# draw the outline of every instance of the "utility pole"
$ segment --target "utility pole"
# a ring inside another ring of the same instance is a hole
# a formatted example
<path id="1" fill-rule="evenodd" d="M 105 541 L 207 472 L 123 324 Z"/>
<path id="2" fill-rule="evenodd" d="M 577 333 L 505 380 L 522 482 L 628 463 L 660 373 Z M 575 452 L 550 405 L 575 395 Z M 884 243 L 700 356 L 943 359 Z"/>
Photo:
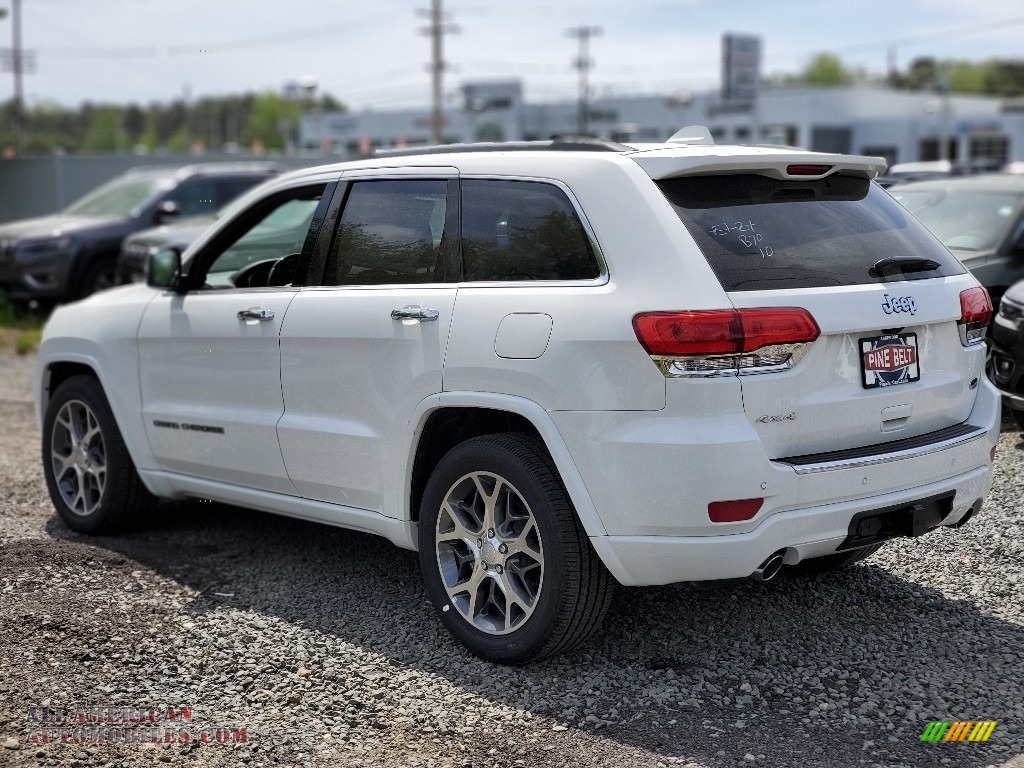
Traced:
<path id="1" fill-rule="evenodd" d="M 24 153 L 25 142 L 24 129 L 24 103 L 22 78 L 24 65 L 21 34 L 21 0 L 12 0 L 12 58 L 11 62 L 14 78 L 14 99 L 13 122 L 16 154 L 20 156 Z"/>
<path id="2" fill-rule="evenodd" d="M 573 65 L 579 72 L 579 87 L 577 121 L 577 134 L 581 136 L 587 135 L 588 129 L 587 123 L 589 107 L 589 89 L 587 73 L 593 65 L 593 61 L 589 57 L 589 42 L 591 37 L 600 35 L 602 31 L 600 27 L 592 26 L 582 26 L 568 29 L 568 36 L 577 38 L 579 42 L 579 54 Z"/>
<path id="3" fill-rule="evenodd" d="M 433 142 L 441 145 L 444 141 L 443 94 L 443 73 L 446 66 L 443 56 L 443 38 L 445 34 L 457 33 L 458 29 L 456 25 L 443 23 L 442 0 L 432 0 L 430 11 L 417 10 L 418 15 L 430 17 L 430 26 L 421 30 L 421 33 L 431 36 L 431 63 L 427 66 L 432 76 L 432 110 L 431 123 Z"/>

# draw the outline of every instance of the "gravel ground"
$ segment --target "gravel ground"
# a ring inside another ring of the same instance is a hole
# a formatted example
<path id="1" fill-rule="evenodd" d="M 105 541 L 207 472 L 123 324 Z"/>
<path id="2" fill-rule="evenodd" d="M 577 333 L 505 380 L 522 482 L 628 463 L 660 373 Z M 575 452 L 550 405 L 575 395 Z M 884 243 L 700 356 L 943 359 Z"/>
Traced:
<path id="1" fill-rule="evenodd" d="M 55 516 L 44 489 L 29 384 L 33 360 L 0 352 L 0 717 L 0 766 L 437 766 L 615 766 L 1009 766 L 1024 768 L 1024 532 L 1019 485 L 1024 471 L 1024 438 L 1009 419 L 1004 420 L 995 486 L 982 514 L 960 532 L 941 531 L 916 541 L 894 541 L 861 565 L 814 581 L 782 577 L 768 584 L 742 582 L 621 590 L 602 635 L 577 652 L 525 669 L 504 669 L 470 657 L 442 631 L 425 598 L 414 555 L 373 537 L 214 504 L 159 505 L 145 529 L 117 538 L 72 534 Z M 153 709 L 192 707 L 191 743 L 135 745 L 32 743 L 25 738 L 43 709 L 114 707 Z M 999 721 L 988 743 L 924 743 L 918 739 L 929 719 Z M 202 728 L 246 729 L 246 741 L 233 744 L 195 743 Z"/>

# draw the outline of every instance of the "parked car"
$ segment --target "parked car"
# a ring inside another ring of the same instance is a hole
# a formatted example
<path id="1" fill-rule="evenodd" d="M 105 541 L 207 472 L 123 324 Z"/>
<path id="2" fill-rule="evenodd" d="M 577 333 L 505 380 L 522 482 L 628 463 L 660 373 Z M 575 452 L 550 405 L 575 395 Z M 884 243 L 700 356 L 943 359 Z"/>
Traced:
<path id="1" fill-rule="evenodd" d="M 217 220 L 216 214 L 187 217 L 181 220 L 143 230 L 127 237 L 123 240 L 117 262 L 117 284 L 145 281 L 146 261 L 149 255 L 163 249 L 173 248 L 183 252 L 188 246 Z"/>
<path id="2" fill-rule="evenodd" d="M 1024 176 L 1005 174 L 940 179 L 910 183 L 891 187 L 888 192 L 927 226 L 960 260 L 988 290 L 996 307 L 1009 286 L 1024 278 Z"/>
<path id="3" fill-rule="evenodd" d="M 992 326 L 991 374 L 996 385 L 1004 397 L 1004 402 L 1009 408 L 1017 424 L 1024 430 L 1024 280 L 1013 285 L 1004 294 Z"/>
<path id="4" fill-rule="evenodd" d="M 859 561 L 891 539 L 964 524 L 979 511 L 990 487 L 1000 416 L 1000 396 L 985 375 L 984 333 L 992 312 L 985 288 L 916 220 L 870 179 L 885 166 L 881 159 L 762 147 L 713 147 L 706 129 L 690 129 L 664 144 L 635 146 L 580 140 L 438 148 L 292 172 L 248 193 L 182 254 L 171 248 L 150 256 L 145 283 L 57 309 L 44 330 L 35 379 L 47 487 L 60 517 L 76 532 L 106 532 L 145 520 L 155 497 L 209 499 L 381 535 L 418 554 L 426 589 L 441 622 L 471 652 L 500 663 L 524 663 L 572 649 L 598 630 L 616 584 L 643 585 L 829 570 Z M 299 221 L 297 242 L 267 246 L 280 221 Z"/>
<path id="5" fill-rule="evenodd" d="M 191 243 L 216 222 L 220 215 L 229 215 L 235 205 L 245 203 L 246 197 L 234 201 L 213 216 L 193 217 L 171 224 L 144 231 L 125 239 L 119 261 L 119 272 L 122 282 L 140 282 L 144 280 L 148 257 L 164 249 L 172 249 L 183 253 Z M 249 235 L 247 248 L 250 258 L 257 258 L 251 254 L 258 251 L 259 255 L 267 258 L 300 250 L 307 233 L 308 222 L 302 209 L 284 207 L 268 217 Z"/>
<path id="6" fill-rule="evenodd" d="M 101 186 L 59 213 L 0 225 L 0 290 L 13 300 L 51 302 L 75 300 L 112 286 L 117 282 L 117 260 L 122 240 L 132 233 L 178 217 L 210 212 L 255 184 L 281 172 L 271 163 L 211 163 L 187 166 L 183 168 L 145 167 L 132 170 Z"/>

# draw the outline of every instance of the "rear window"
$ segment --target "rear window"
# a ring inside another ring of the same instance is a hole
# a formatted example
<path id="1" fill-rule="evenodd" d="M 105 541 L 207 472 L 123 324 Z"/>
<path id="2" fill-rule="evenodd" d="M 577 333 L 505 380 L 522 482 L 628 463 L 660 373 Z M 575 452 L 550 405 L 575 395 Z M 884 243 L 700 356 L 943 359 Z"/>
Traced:
<path id="1" fill-rule="evenodd" d="M 752 174 L 688 177 L 656 181 L 702 251 L 726 291 L 741 291 L 867 284 L 948 276 L 964 273 L 964 269 L 935 237 L 882 189 L 866 179 L 836 174 L 816 181 L 785 181 Z M 918 258 L 938 262 L 938 269 L 897 274 L 872 274 L 872 267 L 883 258 Z"/>

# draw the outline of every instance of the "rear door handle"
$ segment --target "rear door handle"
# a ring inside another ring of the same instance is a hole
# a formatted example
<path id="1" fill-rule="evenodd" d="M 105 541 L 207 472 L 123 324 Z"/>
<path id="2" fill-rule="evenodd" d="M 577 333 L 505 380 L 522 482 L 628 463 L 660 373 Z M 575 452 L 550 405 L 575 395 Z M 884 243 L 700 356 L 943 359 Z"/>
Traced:
<path id="1" fill-rule="evenodd" d="M 239 320 L 250 320 L 267 321 L 273 319 L 275 315 L 274 311 L 270 309 L 264 309 L 256 307 L 252 307 L 248 309 L 240 311 L 236 314 Z"/>
<path id="2" fill-rule="evenodd" d="M 436 321 L 439 316 L 439 312 L 434 309 L 417 306 L 406 306 L 400 309 L 396 309 L 392 310 L 391 315 L 392 319 L 417 319 L 423 321 Z"/>

